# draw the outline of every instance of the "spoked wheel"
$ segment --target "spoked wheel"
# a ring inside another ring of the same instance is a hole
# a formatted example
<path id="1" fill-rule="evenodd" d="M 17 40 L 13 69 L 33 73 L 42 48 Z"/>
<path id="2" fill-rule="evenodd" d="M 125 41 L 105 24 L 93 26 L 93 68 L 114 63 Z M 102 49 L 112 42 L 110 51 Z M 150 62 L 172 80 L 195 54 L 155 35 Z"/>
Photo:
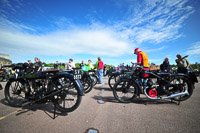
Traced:
<path id="1" fill-rule="evenodd" d="M 174 94 L 184 92 L 186 90 L 188 91 L 189 95 L 185 94 L 187 95 L 183 95 L 178 97 L 173 98 L 173 100 L 177 101 L 181 100 L 180 101 L 188 100 L 186 99 L 190 98 L 193 93 L 193 86 L 187 79 L 183 77 L 178 77 L 178 76 L 174 78 L 171 82 L 172 87 L 169 88 L 169 91 L 172 91 Z"/>
<path id="2" fill-rule="evenodd" d="M 59 94 L 54 96 L 54 104 L 56 104 L 57 109 L 61 111 L 62 112 L 71 112 L 78 108 L 81 102 L 82 98 L 81 93 L 77 86 L 75 85 L 76 83 L 72 79 L 65 77 L 64 77 L 57 79 L 56 83 L 55 83 L 57 87 L 58 88 L 64 90 L 59 93 Z"/>
<path id="3" fill-rule="evenodd" d="M 91 78 L 89 77 L 83 77 L 85 78 L 81 79 L 81 84 L 82 82 L 83 89 L 85 93 L 88 93 L 92 90 L 93 86 L 93 82 Z"/>
<path id="4" fill-rule="evenodd" d="M 117 76 L 113 75 L 111 76 L 110 76 L 108 81 L 109 87 L 113 90 L 114 85 L 116 82 L 116 77 Z"/>
<path id="5" fill-rule="evenodd" d="M 97 76 L 93 75 L 92 74 L 93 82 L 93 86 L 95 86 L 97 84 L 98 80 Z"/>
<path id="6" fill-rule="evenodd" d="M 9 104 L 14 107 L 21 107 L 22 105 L 25 101 L 25 93 L 23 87 L 23 82 L 22 82 L 18 80 L 11 80 L 6 84 L 5 91 L 5 97 Z"/>
<path id="7" fill-rule="evenodd" d="M 136 84 L 137 83 L 131 82 L 129 81 L 131 80 L 127 80 L 125 81 L 124 79 L 124 81 L 120 79 L 121 80 L 118 80 L 115 84 L 113 89 L 113 93 L 115 98 L 116 99 L 120 102 L 126 103 L 131 102 L 137 97 L 138 93 L 138 88 Z"/>

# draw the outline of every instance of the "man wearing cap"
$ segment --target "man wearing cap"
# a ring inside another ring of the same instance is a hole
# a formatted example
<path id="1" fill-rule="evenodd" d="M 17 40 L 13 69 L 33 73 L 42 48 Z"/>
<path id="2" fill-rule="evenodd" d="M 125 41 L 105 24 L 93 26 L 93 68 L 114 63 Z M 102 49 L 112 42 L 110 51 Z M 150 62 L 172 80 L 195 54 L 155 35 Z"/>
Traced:
<path id="1" fill-rule="evenodd" d="M 134 54 L 138 55 L 137 56 L 137 65 L 143 66 L 144 67 L 143 70 L 145 71 L 149 71 L 149 67 L 148 58 L 147 54 L 143 52 L 138 48 L 137 47 L 134 51 Z M 144 87 L 148 84 L 147 83 L 146 77 L 148 77 L 148 74 L 143 73 L 142 76 L 143 77 L 142 80 Z"/>
<path id="2" fill-rule="evenodd" d="M 134 50 L 134 54 L 138 55 L 137 56 L 137 65 L 144 66 L 144 68 L 149 68 L 148 57 L 146 53 L 141 51 L 139 48 L 137 48 Z"/>

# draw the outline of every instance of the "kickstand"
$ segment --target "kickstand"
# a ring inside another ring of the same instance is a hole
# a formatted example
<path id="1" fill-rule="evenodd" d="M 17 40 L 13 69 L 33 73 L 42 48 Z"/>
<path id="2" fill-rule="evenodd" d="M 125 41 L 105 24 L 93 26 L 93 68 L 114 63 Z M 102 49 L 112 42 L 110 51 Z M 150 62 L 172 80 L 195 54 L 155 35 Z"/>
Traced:
<path id="1" fill-rule="evenodd" d="M 54 115 L 53 119 L 57 118 L 56 117 L 55 114 L 56 116 L 56 104 L 54 104 Z"/>
<path id="2" fill-rule="evenodd" d="M 56 109 L 56 104 L 58 100 L 59 99 L 55 99 L 54 106 L 54 114 L 53 119 L 57 118 L 56 117 L 56 111 L 57 107 Z"/>
<path id="3" fill-rule="evenodd" d="M 181 95 L 179 98 L 178 105 L 180 105 L 181 99 Z"/>

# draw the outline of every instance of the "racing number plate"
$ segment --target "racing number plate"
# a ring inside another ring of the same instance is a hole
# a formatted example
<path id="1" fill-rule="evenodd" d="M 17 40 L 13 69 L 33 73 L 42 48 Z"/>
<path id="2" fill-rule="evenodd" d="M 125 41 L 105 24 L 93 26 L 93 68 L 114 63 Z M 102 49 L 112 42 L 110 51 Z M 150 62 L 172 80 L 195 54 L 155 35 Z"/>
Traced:
<path id="1" fill-rule="evenodd" d="M 73 73 L 75 81 L 76 80 L 80 80 L 82 76 L 81 73 L 80 69 L 74 69 Z"/>

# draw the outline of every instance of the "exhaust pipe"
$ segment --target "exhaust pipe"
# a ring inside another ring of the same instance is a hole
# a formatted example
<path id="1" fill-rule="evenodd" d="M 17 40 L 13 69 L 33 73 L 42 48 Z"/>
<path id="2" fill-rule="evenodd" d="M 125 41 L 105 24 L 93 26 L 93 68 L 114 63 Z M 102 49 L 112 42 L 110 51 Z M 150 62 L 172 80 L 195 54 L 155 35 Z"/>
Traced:
<path id="1" fill-rule="evenodd" d="M 161 97 L 161 99 L 167 99 L 176 97 L 184 95 L 189 95 L 188 90 L 184 90 L 186 91 L 179 93 L 170 95 L 170 96 L 165 97 Z"/>
<path id="2" fill-rule="evenodd" d="M 162 99 L 169 99 L 180 96 L 185 95 L 189 95 L 188 90 L 186 90 L 183 92 L 175 94 L 170 95 L 166 97 L 151 97 L 146 93 L 146 89 L 145 88 L 144 92 L 147 97 L 151 99 L 157 100 Z"/>

